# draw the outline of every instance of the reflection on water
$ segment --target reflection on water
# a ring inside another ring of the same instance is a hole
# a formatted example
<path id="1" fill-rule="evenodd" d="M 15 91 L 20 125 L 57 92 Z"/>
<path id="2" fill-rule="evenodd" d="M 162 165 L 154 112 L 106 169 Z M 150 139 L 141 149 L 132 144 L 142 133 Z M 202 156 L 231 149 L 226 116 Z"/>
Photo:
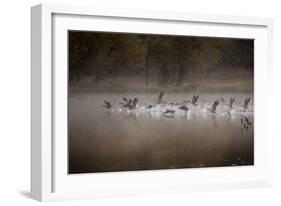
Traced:
<path id="1" fill-rule="evenodd" d="M 253 103 L 251 102 L 247 112 L 243 112 L 241 105 L 245 98 L 253 96 L 242 94 L 222 94 L 226 102 L 232 96 L 236 97 L 233 109 L 229 108 L 226 103 L 220 102 L 215 115 L 206 109 L 212 106 L 214 100 L 222 96 L 217 94 L 200 94 L 198 106 L 188 105 L 189 111 L 185 112 L 178 109 L 178 106 L 168 106 L 176 112 L 170 116 L 161 114 L 166 110 L 166 106 L 161 105 L 148 110 L 145 105 L 152 102 L 157 94 L 96 94 L 74 93 L 69 99 L 69 173 L 76 173 L 118 171 L 142 170 L 180 168 L 247 165 L 253 165 L 254 158 L 253 153 L 253 126 L 241 129 L 240 119 L 246 116 L 253 123 Z M 130 98 L 139 97 L 139 105 L 137 111 L 128 111 L 119 104 L 124 95 Z M 170 102 L 182 102 L 182 100 L 191 99 L 193 95 L 181 94 L 165 94 L 165 99 Z M 101 106 L 104 100 L 111 101 L 112 107 L 109 112 Z"/>

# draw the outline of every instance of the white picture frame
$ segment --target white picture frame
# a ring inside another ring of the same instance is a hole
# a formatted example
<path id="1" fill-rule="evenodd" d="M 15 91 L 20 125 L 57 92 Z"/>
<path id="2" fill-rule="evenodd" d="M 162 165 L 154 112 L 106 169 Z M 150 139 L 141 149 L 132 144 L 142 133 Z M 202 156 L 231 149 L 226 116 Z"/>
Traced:
<path id="1" fill-rule="evenodd" d="M 157 193 L 165 193 L 193 191 L 201 191 L 219 189 L 231 189 L 255 187 L 269 187 L 273 185 L 273 134 L 269 131 L 267 110 L 270 106 L 270 91 L 273 67 L 273 23 L 272 19 L 266 18 L 192 14 L 184 13 L 164 13 L 144 11 L 138 11 L 104 8 L 97 8 L 50 4 L 41 4 L 31 8 L 31 42 L 32 58 L 31 62 L 32 80 L 31 91 L 32 95 L 31 104 L 32 111 L 31 148 L 31 197 L 40 201 L 46 201 L 76 199 Z M 82 30 L 115 31 L 123 32 L 173 34 L 190 34 L 200 36 L 210 36 L 252 38 L 256 40 L 255 49 L 255 165 L 250 167 L 210 168 L 128 172 L 122 172 L 103 174 L 68 175 L 65 171 L 67 166 L 66 141 L 66 135 L 64 127 L 66 127 L 66 107 L 67 73 L 65 69 L 67 64 L 66 43 L 65 35 L 67 30 L 72 28 Z"/>

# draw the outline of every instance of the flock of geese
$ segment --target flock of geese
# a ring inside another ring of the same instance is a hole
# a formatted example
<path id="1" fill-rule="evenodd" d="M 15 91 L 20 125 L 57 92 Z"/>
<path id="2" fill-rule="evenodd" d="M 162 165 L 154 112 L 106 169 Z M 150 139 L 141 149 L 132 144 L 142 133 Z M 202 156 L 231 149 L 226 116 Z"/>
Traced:
<path id="1" fill-rule="evenodd" d="M 122 102 L 120 102 L 121 110 L 124 109 L 129 112 L 148 111 L 152 111 L 157 112 L 166 117 L 173 117 L 176 112 L 183 112 L 185 115 L 190 109 L 190 107 L 199 108 L 199 95 L 193 95 L 192 100 L 184 100 L 181 102 L 169 102 L 164 100 L 163 95 L 164 97 L 164 92 L 160 92 L 156 98 L 154 98 L 154 103 L 150 103 L 140 107 L 139 104 L 139 99 L 137 98 L 129 99 L 131 98 L 122 97 Z M 213 102 L 210 106 L 209 104 L 201 106 L 200 109 L 208 112 L 212 114 L 216 114 L 218 112 L 217 108 L 220 103 L 227 107 L 227 109 L 223 111 L 230 117 L 232 112 L 234 111 L 234 106 L 237 108 L 236 112 L 244 113 L 248 111 L 249 105 L 251 98 L 247 96 L 243 101 L 241 106 L 234 105 L 235 100 L 235 97 L 230 97 L 228 104 L 222 96 Z M 240 120 L 241 128 L 247 128 L 254 124 L 250 121 L 246 115 L 242 115 Z M 112 108 L 112 102 L 105 100 L 103 106 L 106 110 L 110 112 Z"/>

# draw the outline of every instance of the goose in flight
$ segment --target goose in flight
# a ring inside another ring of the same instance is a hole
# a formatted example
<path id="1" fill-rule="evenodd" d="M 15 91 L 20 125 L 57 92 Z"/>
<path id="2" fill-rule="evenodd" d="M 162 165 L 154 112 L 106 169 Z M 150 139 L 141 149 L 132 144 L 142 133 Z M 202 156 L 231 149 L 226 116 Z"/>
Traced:
<path id="1" fill-rule="evenodd" d="M 128 107 L 130 110 L 135 109 L 136 109 L 138 104 L 138 98 L 134 98 L 132 102 L 131 101 L 131 105 L 130 103 Z"/>
<path id="2" fill-rule="evenodd" d="M 190 100 L 183 100 L 182 103 L 185 104 L 192 104 L 193 106 L 197 106 L 198 104 L 197 103 L 199 96 L 200 95 L 195 96 L 197 95 L 193 95 L 192 98 L 191 102 Z"/>
<path id="3" fill-rule="evenodd" d="M 208 109 L 210 112 L 215 113 L 216 113 L 216 109 L 219 103 L 219 100 L 215 100 L 215 102 L 213 104 L 211 110 L 209 107 Z"/>
<path id="4" fill-rule="evenodd" d="M 248 107 L 249 101 L 250 103 L 251 98 L 249 97 L 250 98 L 245 98 L 245 99 L 242 106 L 243 106 L 244 111 L 245 113 Z"/>
<path id="5" fill-rule="evenodd" d="M 249 121 L 250 120 L 246 117 L 244 117 L 244 119 L 248 126 L 249 124 L 249 126 L 252 125 L 253 125 L 253 123 Z"/>
<path id="6" fill-rule="evenodd" d="M 136 98 L 132 99 L 134 100 L 130 99 L 126 101 L 123 97 L 123 99 L 125 103 L 121 102 L 120 104 L 125 108 L 128 108 L 130 110 L 136 109 L 138 104 L 138 98 Z"/>
<path id="7" fill-rule="evenodd" d="M 104 105 L 101 105 L 108 110 L 110 110 L 110 109 L 112 106 L 110 102 L 105 100 L 104 103 Z"/>
<path id="8" fill-rule="evenodd" d="M 132 103 L 132 100 L 130 99 L 126 99 L 128 98 L 123 97 L 123 102 L 120 102 L 120 103 L 124 108 L 128 108 L 131 103 Z"/>
<path id="9" fill-rule="evenodd" d="M 240 120 L 240 124 L 242 130 L 244 127 L 244 119 L 242 118 Z"/>
<path id="10" fill-rule="evenodd" d="M 159 104 L 163 103 L 163 97 L 164 93 L 165 92 L 161 91 L 158 96 L 156 100 L 155 98 L 157 104 Z"/>
<path id="11" fill-rule="evenodd" d="M 249 126 L 253 125 L 253 123 L 249 121 L 249 119 L 245 116 L 243 119 L 242 117 L 240 121 L 242 130 L 244 128 L 248 129 Z"/>
<path id="12" fill-rule="evenodd" d="M 235 99 L 234 97 L 231 97 L 229 101 L 228 107 L 229 106 L 232 110 L 233 106 Z"/>
<path id="13" fill-rule="evenodd" d="M 241 118 L 240 122 L 241 124 L 241 129 L 245 128 L 248 129 L 248 125 L 249 126 L 247 122 L 244 118 Z"/>
<path id="14" fill-rule="evenodd" d="M 199 96 L 200 95 L 195 96 L 197 95 L 193 95 L 191 103 L 193 106 L 197 106 L 198 104 L 197 103 Z"/>
<path id="15" fill-rule="evenodd" d="M 187 106 L 183 105 L 178 108 L 186 113 L 189 109 Z"/>

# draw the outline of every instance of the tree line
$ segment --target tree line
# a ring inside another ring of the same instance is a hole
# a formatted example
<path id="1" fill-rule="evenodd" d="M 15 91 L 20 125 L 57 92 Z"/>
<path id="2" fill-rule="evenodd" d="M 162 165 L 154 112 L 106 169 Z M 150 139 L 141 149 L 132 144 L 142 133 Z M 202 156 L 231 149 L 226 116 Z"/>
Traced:
<path id="1" fill-rule="evenodd" d="M 78 82 L 84 76 L 91 75 L 97 83 L 102 80 L 116 76 L 122 71 L 129 75 L 142 75 L 144 83 L 147 87 L 150 83 L 151 72 L 157 73 L 158 84 L 163 85 L 172 84 L 176 86 L 181 86 L 184 82 L 189 71 L 211 72 L 216 67 L 238 67 L 253 68 L 253 40 L 222 38 L 194 37 L 161 35 L 133 34 L 95 32 L 89 32 L 69 31 L 68 40 L 69 80 L 72 82 Z"/>

